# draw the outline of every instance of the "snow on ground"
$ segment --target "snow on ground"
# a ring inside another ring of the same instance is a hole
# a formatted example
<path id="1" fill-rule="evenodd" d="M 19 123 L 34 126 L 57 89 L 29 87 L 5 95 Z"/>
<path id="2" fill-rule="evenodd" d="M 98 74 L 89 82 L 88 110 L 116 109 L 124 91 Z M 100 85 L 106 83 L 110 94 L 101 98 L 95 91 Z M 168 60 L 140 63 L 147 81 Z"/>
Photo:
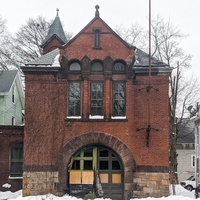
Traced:
<path id="1" fill-rule="evenodd" d="M 22 190 L 20 190 L 18 191 L 13 193 L 9 191 L 3 192 L 0 191 L 0 200 L 8 200 L 6 199 L 13 200 L 83 200 L 78 198 L 67 195 L 65 195 L 61 197 L 55 196 L 51 194 L 44 195 L 32 196 L 22 197 Z M 175 190 L 176 188 L 176 195 L 171 195 L 167 197 L 155 198 L 152 197 L 144 198 L 137 199 L 137 198 L 131 200 L 191 200 L 195 199 L 194 191 L 191 192 L 185 189 L 181 186 L 180 185 L 176 185 Z M 97 198 L 94 200 L 111 200 L 109 199 Z"/>

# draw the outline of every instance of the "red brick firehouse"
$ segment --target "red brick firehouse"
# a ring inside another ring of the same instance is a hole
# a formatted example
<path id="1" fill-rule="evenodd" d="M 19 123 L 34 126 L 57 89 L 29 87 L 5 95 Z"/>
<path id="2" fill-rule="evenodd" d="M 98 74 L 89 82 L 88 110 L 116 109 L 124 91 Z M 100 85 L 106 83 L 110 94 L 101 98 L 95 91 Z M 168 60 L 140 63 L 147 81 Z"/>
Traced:
<path id="1" fill-rule="evenodd" d="M 168 151 L 169 147 L 168 128 L 168 95 L 169 77 L 171 70 L 167 65 L 151 57 L 151 66 L 148 61 L 149 55 L 126 42 L 118 35 L 101 19 L 98 6 L 96 6 L 95 17 L 73 38 L 69 41 L 66 40 L 58 14 L 55 19 L 43 44 L 44 55 L 22 67 L 25 77 L 26 92 L 25 99 L 24 156 L 23 195 L 34 195 L 50 193 L 61 195 L 66 193 L 76 196 L 83 197 L 89 193 L 118 200 L 128 200 L 134 197 L 161 196 L 169 194 L 169 158 Z M 152 72 L 149 74 L 149 67 Z"/>

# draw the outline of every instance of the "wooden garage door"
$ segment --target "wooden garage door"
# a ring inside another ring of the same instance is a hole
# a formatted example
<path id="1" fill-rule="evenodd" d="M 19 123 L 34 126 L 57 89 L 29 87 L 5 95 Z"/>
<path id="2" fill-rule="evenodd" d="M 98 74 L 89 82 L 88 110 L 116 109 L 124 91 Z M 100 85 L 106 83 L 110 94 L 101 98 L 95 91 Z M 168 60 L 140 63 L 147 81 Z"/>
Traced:
<path id="1" fill-rule="evenodd" d="M 96 187 L 97 177 L 99 182 L 102 189 L 100 193 L 103 191 L 103 198 L 110 198 L 113 200 L 123 200 L 123 168 L 120 160 L 118 156 L 111 150 L 105 147 L 99 146 L 88 146 L 80 150 L 74 155 L 70 171 L 70 176 L 69 182 L 70 188 L 75 188 L 74 191 L 71 191 L 74 196 L 75 192 L 80 195 L 92 190 L 95 191 Z"/>

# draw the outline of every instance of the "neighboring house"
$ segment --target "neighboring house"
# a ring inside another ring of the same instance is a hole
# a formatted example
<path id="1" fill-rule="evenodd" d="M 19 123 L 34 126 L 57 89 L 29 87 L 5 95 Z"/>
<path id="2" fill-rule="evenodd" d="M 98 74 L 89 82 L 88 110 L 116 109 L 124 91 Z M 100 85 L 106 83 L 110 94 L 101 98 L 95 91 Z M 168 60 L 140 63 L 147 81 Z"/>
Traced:
<path id="1" fill-rule="evenodd" d="M 13 192 L 21 189 L 22 188 L 23 166 L 23 148 L 24 130 L 24 126 L 7 126 L 3 125 L 5 126 L 0 126 L 0 178 L 0 191 L 6 191 L 8 190 Z M 6 186 L 6 184 L 11 186 L 8 189 Z"/>
<path id="2" fill-rule="evenodd" d="M 178 178 L 179 182 L 184 181 L 188 178 L 193 175 L 195 175 L 195 140 L 194 127 L 194 123 L 189 120 L 191 119 L 186 118 L 181 120 L 183 121 L 181 126 L 182 127 L 180 127 L 177 139 L 177 153 L 178 155 L 177 160 L 178 164 L 177 169 Z"/>
<path id="3" fill-rule="evenodd" d="M 24 103 L 25 98 L 22 84 L 18 70 L 10 70 L 8 71 L 0 71 L 0 125 L 23 125 L 23 121 Z"/>
<path id="4" fill-rule="evenodd" d="M 199 187 L 200 185 L 200 105 L 198 111 L 197 115 L 191 118 L 191 121 L 194 122 L 195 128 L 195 153 L 196 161 L 195 159 L 196 163 L 195 173 L 196 179 L 196 186 Z M 196 192 L 198 193 L 198 189 Z"/>
<path id="5" fill-rule="evenodd" d="M 10 70 L 8 71 L 0 71 L 0 153 L 0 191 L 4 191 L 9 190 L 14 191 L 18 190 L 22 188 L 23 159 L 23 145 L 24 125 L 23 127 L 24 100 L 25 98 L 22 84 L 18 70 Z M 10 186 L 10 188 L 5 188 L 7 182 Z"/>
<path id="6" fill-rule="evenodd" d="M 169 77 L 171 70 L 167 65 L 153 58 L 151 60 L 151 72 L 149 76 L 149 56 L 144 52 L 128 44 L 118 35 L 100 18 L 98 6 L 96 6 L 95 16 L 77 35 L 64 45 L 61 32 L 59 16 L 57 16 L 43 45 L 44 55 L 40 58 L 25 65 L 22 69 L 25 75 L 26 96 L 24 140 L 23 196 L 51 193 L 59 195 L 67 194 L 84 197 L 87 193 L 95 192 L 97 196 L 109 197 L 118 200 L 128 200 L 134 197 L 143 197 L 152 196 L 157 197 L 169 195 L 169 159 L 168 154 L 169 148 L 168 99 Z"/>

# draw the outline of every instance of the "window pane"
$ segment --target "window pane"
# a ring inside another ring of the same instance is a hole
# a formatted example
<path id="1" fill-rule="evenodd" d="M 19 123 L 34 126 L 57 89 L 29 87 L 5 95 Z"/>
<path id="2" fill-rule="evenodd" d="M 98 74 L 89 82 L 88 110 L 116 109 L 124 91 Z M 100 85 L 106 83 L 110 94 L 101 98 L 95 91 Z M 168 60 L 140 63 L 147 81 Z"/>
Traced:
<path id="1" fill-rule="evenodd" d="M 97 28 L 97 30 L 95 30 L 95 46 L 96 48 L 100 47 L 100 32 Z"/>
<path id="2" fill-rule="evenodd" d="M 16 144 L 11 144 L 10 155 L 10 175 L 14 177 L 20 177 L 22 176 L 23 168 L 23 144 L 21 143 L 14 143 Z"/>
<path id="3" fill-rule="evenodd" d="M 114 64 L 114 71 L 119 72 L 124 72 L 125 70 L 125 66 L 122 62 L 118 62 Z"/>
<path id="4" fill-rule="evenodd" d="M 109 154 L 108 150 L 100 150 L 99 155 L 101 157 L 108 157 L 108 152 Z"/>
<path id="5" fill-rule="evenodd" d="M 23 171 L 23 167 L 22 162 L 11 162 L 10 169 L 10 175 L 15 177 L 18 176 L 22 176 Z"/>
<path id="6" fill-rule="evenodd" d="M 84 152 L 84 157 L 92 157 L 93 155 L 93 148 L 87 148 Z"/>
<path id="7" fill-rule="evenodd" d="M 80 160 L 74 160 L 73 162 L 72 169 L 76 170 L 80 170 Z"/>
<path id="8" fill-rule="evenodd" d="M 97 71 L 95 72 L 102 71 L 103 71 L 103 65 L 99 62 L 94 62 L 92 65 L 92 71 Z"/>
<path id="9" fill-rule="evenodd" d="M 107 170 L 108 168 L 108 161 L 100 161 L 100 164 L 99 169 L 103 170 Z"/>
<path id="10" fill-rule="evenodd" d="M 123 83 L 114 83 L 113 86 L 113 116 L 125 116 L 125 84 Z"/>
<path id="11" fill-rule="evenodd" d="M 112 170 L 120 170 L 120 165 L 118 161 L 112 161 Z"/>
<path id="12" fill-rule="evenodd" d="M 80 116 L 81 99 L 81 92 L 80 83 L 78 82 L 70 82 L 69 85 L 69 90 L 68 94 L 69 98 L 68 103 L 68 116 Z"/>
<path id="13" fill-rule="evenodd" d="M 92 83 L 91 86 L 91 115 L 102 115 L 103 113 L 103 84 L 101 83 Z"/>
<path id="14" fill-rule="evenodd" d="M 81 67 L 79 63 L 77 62 L 72 62 L 74 63 L 70 64 L 69 70 L 72 71 L 80 71 L 81 69 Z"/>
<path id="15" fill-rule="evenodd" d="M 92 170 L 92 160 L 86 161 L 88 160 L 84 160 L 84 170 Z"/>

